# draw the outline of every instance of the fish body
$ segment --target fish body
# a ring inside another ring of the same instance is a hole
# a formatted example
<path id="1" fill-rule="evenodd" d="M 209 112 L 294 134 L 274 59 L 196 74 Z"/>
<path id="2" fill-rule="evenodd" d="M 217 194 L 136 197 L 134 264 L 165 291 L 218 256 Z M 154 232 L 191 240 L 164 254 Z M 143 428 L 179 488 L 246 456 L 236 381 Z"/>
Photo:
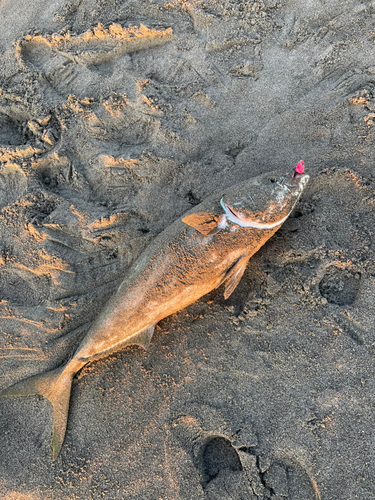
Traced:
<path id="1" fill-rule="evenodd" d="M 51 401 L 54 411 L 54 418 L 52 438 L 53 458 L 57 457 L 64 439 L 69 406 L 71 385 L 74 375 L 87 363 L 130 345 L 140 345 L 147 349 L 152 337 L 155 325 L 164 318 L 184 308 L 225 282 L 224 298 L 228 298 L 240 281 L 249 259 L 279 228 L 289 215 L 300 197 L 309 178 L 299 163 L 293 171 L 285 175 L 267 174 L 243 182 L 210 197 L 177 220 L 156 237 L 130 268 L 119 288 L 93 323 L 70 361 L 65 365 L 51 372 L 35 376 L 18 383 L 3 392 L 1 396 L 21 396 L 41 394 Z"/>
<path id="2" fill-rule="evenodd" d="M 278 228 L 270 229 L 263 232 L 262 237 L 257 237 L 258 229 L 244 228 L 230 232 L 230 228 L 213 235 L 203 235 L 193 228 L 178 220 L 159 236 L 154 241 L 143 255 L 139 258 L 115 294 L 108 302 L 92 326 L 89 333 L 85 338 L 75 356 L 81 359 L 86 359 L 115 349 L 124 343 L 130 343 L 139 332 L 152 327 L 162 319 L 184 308 L 219 286 L 226 278 L 230 269 L 240 261 L 244 270 L 248 260 L 257 250 Z"/>

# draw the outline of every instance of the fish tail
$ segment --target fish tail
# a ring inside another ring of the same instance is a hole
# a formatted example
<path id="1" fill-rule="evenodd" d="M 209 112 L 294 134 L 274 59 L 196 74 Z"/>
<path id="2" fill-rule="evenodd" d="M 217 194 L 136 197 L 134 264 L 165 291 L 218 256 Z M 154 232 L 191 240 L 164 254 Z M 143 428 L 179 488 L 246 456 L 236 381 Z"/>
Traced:
<path id="1" fill-rule="evenodd" d="M 53 370 L 46 373 L 40 374 L 21 381 L 10 387 L 1 393 L 0 397 L 18 397 L 34 395 L 42 395 L 51 402 L 53 409 L 52 446 L 52 457 L 54 461 L 60 452 L 65 436 L 68 414 L 71 388 L 73 377 L 75 372 L 70 367 L 68 362 L 68 364 Z"/>

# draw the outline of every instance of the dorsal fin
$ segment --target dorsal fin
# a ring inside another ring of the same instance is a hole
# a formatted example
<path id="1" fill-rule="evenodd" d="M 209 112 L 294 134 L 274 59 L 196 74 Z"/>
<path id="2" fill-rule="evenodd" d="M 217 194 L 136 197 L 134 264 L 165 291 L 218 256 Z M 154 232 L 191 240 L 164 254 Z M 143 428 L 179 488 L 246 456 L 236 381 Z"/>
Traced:
<path id="1" fill-rule="evenodd" d="M 192 227 L 202 234 L 208 236 L 206 235 L 214 234 L 220 229 L 219 226 L 221 221 L 221 217 L 212 212 L 197 212 L 184 217 L 181 221 Z"/>

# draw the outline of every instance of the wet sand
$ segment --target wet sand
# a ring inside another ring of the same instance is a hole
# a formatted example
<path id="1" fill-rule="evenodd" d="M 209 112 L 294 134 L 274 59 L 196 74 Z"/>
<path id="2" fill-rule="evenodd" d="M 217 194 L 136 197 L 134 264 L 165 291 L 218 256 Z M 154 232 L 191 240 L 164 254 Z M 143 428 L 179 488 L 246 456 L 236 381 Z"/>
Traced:
<path id="1" fill-rule="evenodd" d="M 49 401 L 36 397 L 0 400 L 0 496 L 6 500 L 149 499 L 213 499 L 331 500 L 375 498 L 374 405 L 374 364 L 375 262 L 374 258 L 375 158 L 375 33 L 373 25 L 375 2 L 346 1 L 306 2 L 299 0 L 229 1 L 107 2 L 90 0 L 25 2 L 0 0 L 0 390 L 32 375 L 52 369 L 68 359 L 139 253 L 168 225 L 213 192 L 264 172 L 291 169 L 303 158 L 311 180 L 291 218 L 252 259 L 239 286 L 226 302 L 221 288 L 158 324 L 149 351 L 131 347 L 85 367 L 74 380 L 66 438 L 59 458 L 52 463 L 50 446 L 52 413 Z"/>

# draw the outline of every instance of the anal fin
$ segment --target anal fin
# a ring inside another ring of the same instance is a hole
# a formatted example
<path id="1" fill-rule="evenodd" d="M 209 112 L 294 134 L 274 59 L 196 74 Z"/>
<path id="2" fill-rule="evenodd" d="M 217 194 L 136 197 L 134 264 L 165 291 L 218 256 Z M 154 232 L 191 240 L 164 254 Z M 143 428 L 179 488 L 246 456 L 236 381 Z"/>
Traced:
<path id="1" fill-rule="evenodd" d="M 240 257 L 227 271 L 222 280 L 220 284 L 226 282 L 224 293 L 224 299 L 228 299 L 238 285 L 243 275 L 249 260 L 248 253 Z"/>
<path id="2" fill-rule="evenodd" d="M 126 344 L 129 345 L 138 345 L 142 347 L 146 350 L 147 350 L 149 346 L 154 332 L 155 326 L 157 324 L 154 324 L 149 327 L 143 330 L 135 335 L 128 340 L 130 341 Z"/>

